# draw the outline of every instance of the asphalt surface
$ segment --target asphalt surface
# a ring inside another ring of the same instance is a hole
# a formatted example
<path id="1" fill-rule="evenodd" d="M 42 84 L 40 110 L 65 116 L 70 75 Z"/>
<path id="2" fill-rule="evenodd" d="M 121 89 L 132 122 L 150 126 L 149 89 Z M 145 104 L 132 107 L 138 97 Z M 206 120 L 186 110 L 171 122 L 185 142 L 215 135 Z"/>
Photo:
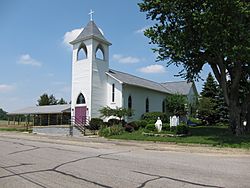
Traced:
<path id="1" fill-rule="evenodd" d="M 0 132 L 0 188 L 45 187 L 51 187 L 55 188 L 64 187 L 74 188 L 81 187 L 130 187 L 197 187 L 250 187 L 250 152 L 245 150 L 231 149 L 223 149 L 206 147 L 188 146 L 169 144 L 146 142 L 123 141 L 109 140 L 102 138 L 65 137 L 34 135 L 19 133 Z"/>

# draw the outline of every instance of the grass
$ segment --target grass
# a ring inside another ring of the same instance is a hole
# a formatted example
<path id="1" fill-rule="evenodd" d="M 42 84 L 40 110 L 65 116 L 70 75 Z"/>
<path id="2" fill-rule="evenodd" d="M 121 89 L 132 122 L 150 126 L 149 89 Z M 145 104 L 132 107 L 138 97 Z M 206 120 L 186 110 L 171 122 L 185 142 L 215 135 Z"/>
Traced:
<path id="1" fill-rule="evenodd" d="M 150 141 L 169 142 L 180 143 L 199 144 L 203 144 L 213 146 L 222 147 L 243 148 L 250 149 L 250 135 L 245 135 L 237 137 L 231 134 L 227 127 L 209 126 L 202 126 L 198 127 L 190 127 L 191 136 L 181 137 L 162 137 L 146 136 L 142 134 L 143 130 L 136 131 L 132 133 L 125 132 L 124 134 L 120 135 L 116 135 L 108 137 L 108 138 L 115 139 L 136 140 Z"/>
<path id="2" fill-rule="evenodd" d="M 27 125 L 23 124 L 25 123 L 20 123 L 20 125 L 8 125 L 8 121 L 2 120 L 0 120 L 0 131 L 21 131 L 19 132 L 27 131 Z M 28 127 L 29 129 L 31 128 L 29 127 Z"/>

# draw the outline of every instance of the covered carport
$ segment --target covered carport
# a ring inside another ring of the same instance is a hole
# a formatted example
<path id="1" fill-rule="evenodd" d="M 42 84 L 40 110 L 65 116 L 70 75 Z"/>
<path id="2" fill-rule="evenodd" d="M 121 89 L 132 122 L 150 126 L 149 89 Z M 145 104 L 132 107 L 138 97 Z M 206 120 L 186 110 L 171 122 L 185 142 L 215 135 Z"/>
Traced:
<path id="1" fill-rule="evenodd" d="M 31 124 L 34 126 L 38 126 L 57 125 L 66 125 L 70 124 L 71 110 L 71 105 L 69 104 L 66 104 L 62 105 L 54 105 L 40 106 L 28 107 L 11 112 L 8 113 L 8 124 L 19 124 L 22 122 L 26 122 L 24 123 L 28 125 Z"/>

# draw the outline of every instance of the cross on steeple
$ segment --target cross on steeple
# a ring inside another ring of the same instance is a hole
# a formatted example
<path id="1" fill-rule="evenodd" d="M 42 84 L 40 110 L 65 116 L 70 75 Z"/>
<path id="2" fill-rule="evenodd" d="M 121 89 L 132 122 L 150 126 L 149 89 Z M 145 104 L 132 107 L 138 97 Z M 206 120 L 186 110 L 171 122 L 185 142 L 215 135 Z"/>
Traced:
<path id="1" fill-rule="evenodd" d="M 90 21 L 93 21 L 93 15 L 94 11 L 91 9 L 89 14 L 90 16 Z"/>

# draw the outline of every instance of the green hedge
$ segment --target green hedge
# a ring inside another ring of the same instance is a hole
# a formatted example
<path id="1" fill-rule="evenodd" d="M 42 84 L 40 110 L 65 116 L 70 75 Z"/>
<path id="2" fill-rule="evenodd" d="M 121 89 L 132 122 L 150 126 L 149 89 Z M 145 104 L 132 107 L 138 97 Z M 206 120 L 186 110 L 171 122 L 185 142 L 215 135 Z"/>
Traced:
<path id="1" fill-rule="evenodd" d="M 155 125 L 153 124 L 147 124 L 145 128 L 146 130 L 151 131 L 156 131 Z"/>
<path id="2" fill-rule="evenodd" d="M 160 118 L 161 119 L 163 123 L 169 123 L 169 115 L 167 113 L 159 112 L 146 112 L 148 113 L 144 113 L 141 118 L 143 120 L 150 121 L 154 121 L 154 124 L 157 120 L 159 116 Z"/>

